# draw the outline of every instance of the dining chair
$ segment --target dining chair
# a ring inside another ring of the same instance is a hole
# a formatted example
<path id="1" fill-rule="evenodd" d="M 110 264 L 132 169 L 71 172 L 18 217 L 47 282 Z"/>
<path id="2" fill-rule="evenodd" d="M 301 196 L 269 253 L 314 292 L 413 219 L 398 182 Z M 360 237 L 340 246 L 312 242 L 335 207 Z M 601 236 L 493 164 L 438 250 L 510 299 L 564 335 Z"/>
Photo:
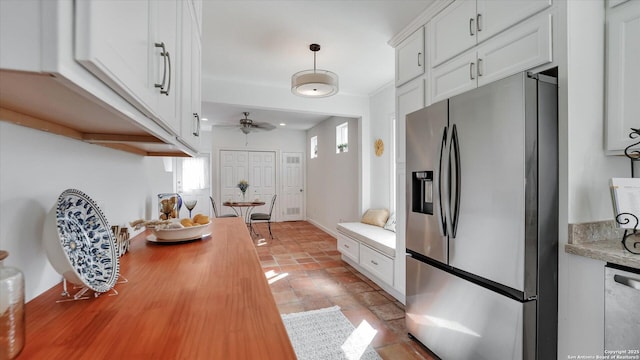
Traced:
<path id="1" fill-rule="evenodd" d="M 271 224 L 271 222 L 272 214 L 277 195 L 275 194 L 274 194 L 271 201 L 270 208 L 268 213 L 252 213 L 250 216 L 249 222 L 250 230 L 251 231 L 255 234 L 257 234 L 253 228 L 253 225 L 252 227 L 254 221 L 267 221 L 268 225 L 269 232 L 272 239 L 273 239 L 273 237 L 270 224 Z"/>
<path id="2" fill-rule="evenodd" d="M 237 215 L 235 214 L 227 214 L 219 215 L 217 210 L 216 203 L 213 197 L 214 196 L 210 196 L 211 203 L 213 208 L 214 216 L 217 218 L 222 218 L 237 217 Z"/>

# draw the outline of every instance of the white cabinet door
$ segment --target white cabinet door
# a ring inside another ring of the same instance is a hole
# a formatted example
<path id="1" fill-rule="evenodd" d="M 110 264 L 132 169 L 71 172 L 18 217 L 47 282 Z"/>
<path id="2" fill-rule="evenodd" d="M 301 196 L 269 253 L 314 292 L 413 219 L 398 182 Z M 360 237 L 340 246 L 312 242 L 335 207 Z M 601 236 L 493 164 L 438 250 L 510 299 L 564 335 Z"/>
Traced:
<path id="1" fill-rule="evenodd" d="M 552 22 L 551 15 L 544 14 L 516 26 L 469 51 L 431 70 L 431 86 L 432 102 L 436 102 L 464 92 L 474 88 L 538 66 L 552 61 L 552 35 L 551 30 Z"/>
<path id="2" fill-rule="evenodd" d="M 608 10 L 607 15 L 606 38 L 607 45 L 606 64 L 606 150 L 620 152 L 636 141 L 629 139 L 630 129 L 640 127 L 640 0 L 626 2 Z"/>
<path id="3" fill-rule="evenodd" d="M 396 86 L 399 86 L 416 77 L 424 73 L 425 64 L 424 48 L 425 44 L 424 39 L 424 28 L 420 28 L 400 44 L 396 49 Z"/>
<path id="4" fill-rule="evenodd" d="M 552 61 L 552 21 L 550 13 L 519 25 L 478 46 L 477 50 L 478 78 L 478 87 L 486 84 L 535 67 Z"/>
<path id="5" fill-rule="evenodd" d="M 200 131 L 201 122 L 200 118 L 201 110 L 201 81 L 200 77 L 201 71 L 201 55 L 200 40 L 197 30 L 197 26 L 190 5 L 186 2 L 182 2 L 182 21 L 181 60 L 182 58 L 180 77 L 181 90 L 180 99 L 181 114 L 180 139 L 188 146 L 197 151 L 200 145 Z"/>
<path id="6" fill-rule="evenodd" d="M 75 1 L 75 57 L 84 67 L 149 116 L 156 96 L 150 66 L 154 62 L 150 59 L 155 49 L 149 40 L 149 30 L 151 25 L 150 0 L 132 0 L 130 1 Z"/>
<path id="7" fill-rule="evenodd" d="M 425 106 L 424 100 L 425 100 L 424 78 L 419 78 L 401 87 L 396 89 L 396 111 L 397 117 L 396 146 L 397 162 L 401 163 L 405 163 L 406 145 L 406 115 L 422 108 Z"/>
<path id="8" fill-rule="evenodd" d="M 552 0 L 477 0 L 477 14 L 476 18 L 477 24 L 478 43 L 482 42 L 508 28 L 546 8 L 551 6 Z"/>
<path id="9" fill-rule="evenodd" d="M 152 1 L 152 20 L 156 23 L 151 27 L 155 29 L 155 34 L 150 38 L 154 45 L 154 52 L 152 68 L 154 72 L 153 78 L 154 82 L 161 83 L 164 78 L 165 83 L 162 89 L 155 91 L 156 96 L 157 112 L 165 124 L 169 126 L 174 133 L 178 134 L 180 130 L 180 115 L 179 100 L 180 100 L 178 75 L 182 60 L 180 57 L 179 46 L 180 36 L 180 25 L 179 18 L 181 2 L 174 0 Z M 163 44 L 165 55 L 161 55 L 162 50 L 154 44 Z"/>
<path id="10" fill-rule="evenodd" d="M 476 51 L 472 50 L 457 57 L 431 70 L 430 82 L 432 99 L 432 103 L 434 103 L 477 87 L 477 68 Z"/>
<path id="11" fill-rule="evenodd" d="M 431 66 L 434 67 L 476 45 L 476 2 L 472 0 L 458 0 L 451 4 L 431 20 L 431 27 L 429 36 L 431 48 Z"/>

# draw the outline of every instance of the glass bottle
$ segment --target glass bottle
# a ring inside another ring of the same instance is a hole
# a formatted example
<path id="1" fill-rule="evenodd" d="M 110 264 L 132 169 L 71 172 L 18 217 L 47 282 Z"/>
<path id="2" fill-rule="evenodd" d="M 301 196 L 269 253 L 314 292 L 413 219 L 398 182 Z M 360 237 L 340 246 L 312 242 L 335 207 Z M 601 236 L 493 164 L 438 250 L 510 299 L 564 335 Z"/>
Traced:
<path id="1" fill-rule="evenodd" d="M 17 357 L 21 351 L 24 345 L 25 333 L 24 294 L 24 278 L 22 272 L 15 268 L 11 267 L 5 267 L 3 263 L 5 258 L 8 256 L 8 252 L 0 250 L 0 359 L 13 359 Z"/>

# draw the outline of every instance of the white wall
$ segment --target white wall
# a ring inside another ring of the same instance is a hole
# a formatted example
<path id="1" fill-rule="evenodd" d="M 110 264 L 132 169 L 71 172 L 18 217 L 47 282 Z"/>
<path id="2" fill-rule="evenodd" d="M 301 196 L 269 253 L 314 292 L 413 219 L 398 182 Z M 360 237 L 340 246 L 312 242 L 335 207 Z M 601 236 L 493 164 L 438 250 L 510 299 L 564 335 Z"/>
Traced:
<path id="1" fill-rule="evenodd" d="M 628 161 L 624 157 L 605 156 L 604 149 L 603 111 L 604 103 L 604 22 L 605 6 L 603 0 L 569 0 L 560 4 L 566 12 L 566 38 L 560 39 L 567 44 L 561 48 L 567 64 L 561 63 L 559 69 L 560 186 L 559 273 L 559 314 L 558 359 L 566 359 L 571 355 L 602 355 L 604 348 L 604 262 L 564 253 L 564 246 L 567 242 L 568 224 L 613 219 L 608 184 L 609 177 L 630 177 Z"/>
<path id="2" fill-rule="evenodd" d="M 0 121 L 0 248 L 9 251 L 10 255 L 6 262 L 7 266 L 14 266 L 24 271 L 26 286 L 26 301 L 30 300 L 59 282 L 61 278 L 49 263 L 41 242 L 45 216 L 55 204 L 61 192 L 70 188 L 81 190 L 94 200 L 104 213 L 111 225 L 124 225 L 133 220 L 157 215 L 157 193 L 173 191 L 172 173 L 165 173 L 162 158 L 147 158 L 31 129 Z"/>
<path id="3" fill-rule="evenodd" d="M 313 159 L 307 158 L 307 178 L 306 207 L 308 220 L 331 234 L 336 234 L 336 223 L 343 221 L 359 221 L 361 214 L 358 202 L 358 193 L 362 189 L 358 174 L 359 158 L 358 136 L 359 119 L 332 117 L 317 125 L 307 131 L 307 144 L 312 136 L 318 136 L 318 157 Z M 336 154 L 336 126 L 345 122 L 348 121 L 349 146 L 348 152 Z"/>
<path id="4" fill-rule="evenodd" d="M 370 203 L 370 208 L 386 208 L 392 211 L 396 210 L 391 208 L 391 178 L 395 176 L 391 169 L 391 147 L 392 149 L 391 134 L 392 120 L 395 116 L 395 85 L 391 83 L 381 89 L 370 97 L 370 109 L 371 118 L 369 135 L 364 135 L 363 142 L 363 146 L 371 148 L 370 163 L 371 188 Z M 376 139 L 382 139 L 385 146 L 382 156 L 378 157 L 373 150 L 373 145 Z"/>

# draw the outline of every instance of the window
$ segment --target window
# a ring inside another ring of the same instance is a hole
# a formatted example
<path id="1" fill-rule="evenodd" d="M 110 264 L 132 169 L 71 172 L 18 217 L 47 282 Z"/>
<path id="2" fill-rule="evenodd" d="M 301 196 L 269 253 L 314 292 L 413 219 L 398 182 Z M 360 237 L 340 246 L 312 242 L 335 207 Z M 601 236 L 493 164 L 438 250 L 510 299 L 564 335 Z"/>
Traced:
<path id="1" fill-rule="evenodd" d="M 336 153 L 348 152 L 348 123 L 346 122 L 342 124 L 341 124 L 336 127 Z"/>
<path id="2" fill-rule="evenodd" d="M 311 159 L 319 157 L 318 156 L 318 141 L 317 136 L 314 136 L 310 138 L 310 157 Z"/>
<path id="3" fill-rule="evenodd" d="M 195 158 L 184 158 L 182 161 L 182 191 L 187 192 L 204 189 L 208 187 L 206 180 L 207 175 L 207 165 L 206 158 L 202 157 Z"/>

